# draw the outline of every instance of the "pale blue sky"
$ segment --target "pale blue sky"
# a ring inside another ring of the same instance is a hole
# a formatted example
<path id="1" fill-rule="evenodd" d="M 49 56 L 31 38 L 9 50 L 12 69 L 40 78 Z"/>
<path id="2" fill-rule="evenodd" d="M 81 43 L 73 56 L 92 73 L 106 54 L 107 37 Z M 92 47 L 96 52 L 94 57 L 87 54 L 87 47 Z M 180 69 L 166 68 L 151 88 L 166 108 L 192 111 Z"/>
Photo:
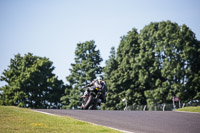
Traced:
<path id="1" fill-rule="evenodd" d="M 157 22 L 170 20 L 170 21 L 178 23 L 180 25 L 185 24 L 190 27 L 195 34 L 197 39 L 200 40 L 200 0 L 0 0 L 0 74 L 8 67 L 11 58 L 18 53 L 22 55 L 29 52 L 33 53 L 35 55 L 43 57 L 47 57 L 54 63 L 55 69 L 54 73 L 66 83 L 65 77 L 70 74 L 69 68 L 74 61 L 74 53 L 77 43 L 92 40 L 96 42 L 97 47 L 100 51 L 101 55 L 104 60 L 102 64 L 103 67 L 110 54 L 110 50 L 112 46 L 118 48 L 120 41 L 120 37 L 124 35 L 133 28 L 140 30 L 151 22 Z M 0 82 L 0 87 L 6 83 Z"/>

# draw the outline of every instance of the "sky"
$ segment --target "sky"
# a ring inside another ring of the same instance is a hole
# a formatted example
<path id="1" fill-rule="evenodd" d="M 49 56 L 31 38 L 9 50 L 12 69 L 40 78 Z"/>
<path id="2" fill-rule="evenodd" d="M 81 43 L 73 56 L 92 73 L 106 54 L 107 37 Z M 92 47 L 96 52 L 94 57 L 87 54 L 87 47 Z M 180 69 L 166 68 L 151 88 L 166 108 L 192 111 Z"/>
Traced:
<path id="1" fill-rule="evenodd" d="M 74 55 L 77 43 L 94 40 L 97 47 L 100 51 L 101 56 L 103 59 L 102 65 L 103 67 L 110 54 L 111 47 L 113 46 L 117 49 L 120 42 L 120 37 L 127 34 L 132 28 L 136 28 L 139 31 L 152 22 L 158 22 L 170 20 L 172 22 L 176 22 L 179 26 L 185 24 L 196 34 L 196 38 L 200 40 L 200 0 L 0 0 L 0 74 L 2 77 L 2 72 L 7 69 L 11 59 L 15 55 L 19 53 L 23 56 L 29 52 L 37 56 L 49 58 L 52 61 L 55 68 L 54 72 L 59 79 L 63 80 L 63 82 L 67 83 L 66 78 L 70 73 L 71 63 L 74 63 L 75 53 Z M 0 87 L 6 84 L 6 83 L 0 80 Z"/>

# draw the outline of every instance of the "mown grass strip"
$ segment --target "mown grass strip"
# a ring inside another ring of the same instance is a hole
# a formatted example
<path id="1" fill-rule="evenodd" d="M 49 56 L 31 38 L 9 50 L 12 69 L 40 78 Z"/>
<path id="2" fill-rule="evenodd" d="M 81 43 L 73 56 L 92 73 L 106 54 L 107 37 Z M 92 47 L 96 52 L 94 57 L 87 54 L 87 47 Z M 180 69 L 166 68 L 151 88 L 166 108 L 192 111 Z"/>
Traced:
<path id="1" fill-rule="evenodd" d="M 51 133 L 100 133 L 107 133 L 105 132 L 114 133 L 119 133 L 119 131 L 115 130 L 105 127 L 96 125 L 81 121 L 79 121 L 69 117 L 60 116 L 56 116 L 44 114 L 32 111 L 33 110 L 9 106 L 0 106 L 0 133 Z"/>
<path id="2" fill-rule="evenodd" d="M 180 111 L 193 112 L 199 112 L 200 114 L 200 106 L 196 106 L 194 107 L 186 107 L 178 109 L 175 111 Z"/>

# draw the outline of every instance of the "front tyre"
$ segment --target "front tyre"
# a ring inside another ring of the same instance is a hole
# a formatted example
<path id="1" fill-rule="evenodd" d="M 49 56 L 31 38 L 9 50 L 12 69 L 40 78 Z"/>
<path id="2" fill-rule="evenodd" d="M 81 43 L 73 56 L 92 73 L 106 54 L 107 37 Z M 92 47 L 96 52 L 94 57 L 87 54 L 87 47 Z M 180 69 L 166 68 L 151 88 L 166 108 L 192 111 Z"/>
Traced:
<path id="1" fill-rule="evenodd" d="M 91 95 L 90 95 L 84 107 L 84 109 L 88 109 L 88 108 L 91 104 L 93 100 L 93 96 Z"/>

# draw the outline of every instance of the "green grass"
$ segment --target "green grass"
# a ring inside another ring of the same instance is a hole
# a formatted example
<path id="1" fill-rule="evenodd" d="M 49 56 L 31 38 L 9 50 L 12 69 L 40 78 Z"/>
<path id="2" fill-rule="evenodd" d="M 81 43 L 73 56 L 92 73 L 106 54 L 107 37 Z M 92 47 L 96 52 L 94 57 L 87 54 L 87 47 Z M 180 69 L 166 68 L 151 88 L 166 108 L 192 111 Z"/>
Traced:
<path id="1" fill-rule="evenodd" d="M 186 107 L 175 110 L 177 111 L 181 111 L 194 112 L 199 112 L 200 114 L 200 106 L 196 106 L 194 107 Z"/>
<path id="2" fill-rule="evenodd" d="M 0 133 L 51 133 L 95 133 L 103 133 L 107 132 L 112 133 L 118 133 L 120 132 L 106 127 L 100 126 L 99 126 L 85 122 L 73 119 L 73 118 L 62 116 L 56 116 L 44 114 L 32 111 L 33 110 L 9 106 L 0 106 Z"/>

